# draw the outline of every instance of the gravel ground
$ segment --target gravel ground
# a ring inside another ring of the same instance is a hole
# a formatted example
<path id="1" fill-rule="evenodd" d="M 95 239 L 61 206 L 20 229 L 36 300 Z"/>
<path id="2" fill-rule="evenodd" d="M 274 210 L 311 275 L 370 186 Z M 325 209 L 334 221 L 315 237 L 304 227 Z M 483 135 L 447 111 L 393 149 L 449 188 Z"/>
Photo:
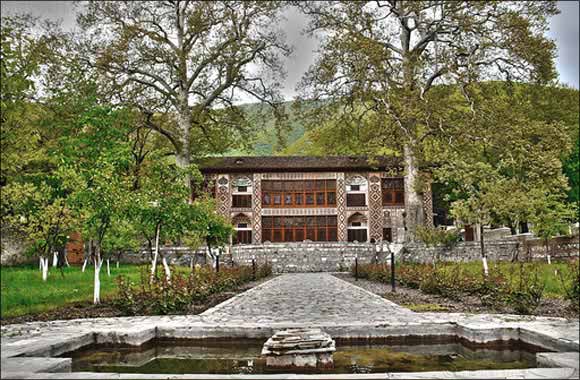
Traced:
<path id="1" fill-rule="evenodd" d="M 2 325 L 14 324 L 38 321 L 67 320 L 84 318 L 113 317 L 129 316 L 114 305 L 111 299 L 104 299 L 100 305 L 94 305 L 90 302 L 78 302 L 53 310 L 37 314 L 6 318 L 1 320 Z M 234 291 L 218 293 L 212 296 L 204 303 L 192 305 L 188 313 L 183 314 L 199 314 L 212 307 L 236 295 L 252 288 L 264 282 L 273 278 L 274 276 L 273 276 L 244 284 Z"/>
<path id="2" fill-rule="evenodd" d="M 390 284 L 388 284 L 361 279 L 356 282 L 354 277 L 347 273 L 337 273 L 335 276 L 398 304 L 418 312 L 445 312 L 474 313 L 478 314 L 483 313 L 515 314 L 513 310 L 509 308 L 505 308 L 497 309 L 482 305 L 479 297 L 469 296 L 462 296 L 460 301 L 450 299 L 435 295 L 426 294 L 419 290 L 403 287 L 397 284 L 395 293 L 392 293 Z M 544 299 L 538 308 L 535 310 L 534 315 L 579 319 L 579 313 L 571 308 L 569 302 L 561 299 Z"/>

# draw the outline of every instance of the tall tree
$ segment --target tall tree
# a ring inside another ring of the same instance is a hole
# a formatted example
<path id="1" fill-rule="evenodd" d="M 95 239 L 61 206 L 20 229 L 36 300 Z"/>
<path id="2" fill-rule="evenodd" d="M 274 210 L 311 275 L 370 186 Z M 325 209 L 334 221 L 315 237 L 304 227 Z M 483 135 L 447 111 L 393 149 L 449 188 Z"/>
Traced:
<path id="1" fill-rule="evenodd" d="M 75 189 L 67 200 L 76 217 L 82 222 L 82 232 L 85 239 L 94 241 L 95 250 L 93 256 L 95 270 L 94 285 L 94 304 L 100 303 L 100 272 L 103 262 L 103 255 L 111 252 L 103 251 L 103 245 L 109 238 L 112 224 L 122 219 L 129 202 L 129 191 L 131 187 L 131 181 L 129 177 L 131 160 L 130 145 L 128 138 L 129 131 L 124 111 L 116 111 L 103 107 L 95 106 L 92 110 L 82 115 L 70 126 L 67 136 L 61 139 L 60 156 L 61 164 L 58 169 L 58 174 L 70 188 Z"/>
<path id="2" fill-rule="evenodd" d="M 0 135 L 0 186 L 8 183 L 36 162 L 46 158 L 43 143 L 43 137 L 38 124 L 39 117 L 42 112 L 40 106 L 33 103 L 37 97 L 35 80 L 46 60 L 46 53 L 49 47 L 49 40 L 43 35 L 34 34 L 33 29 L 39 26 L 37 20 L 28 15 L 1 17 L 0 81 L 0 120 L 1 124 Z"/>
<path id="3" fill-rule="evenodd" d="M 78 19 L 90 42 L 96 65 L 116 87 L 124 88 L 123 95 L 151 112 L 170 111 L 175 115 L 176 128 L 153 123 L 149 125 L 170 141 L 175 151 L 177 164 L 185 169 L 190 163 L 192 153 L 200 149 L 199 136 L 214 137 L 224 138 L 233 134 L 244 125 L 239 111 L 233 104 L 241 92 L 273 105 L 279 101 L 276 79 L 281 72 L 280 55 L 289 51 L 282 40 L 280 32 L 276 30 L 282 3 L 245 1 L 209 2 L 176 0 L 172 1 L 90 1 Z"/>
<path id="4" fill-rule="evenodd" d="M 388 0 L 354 2 L 332 1 L 299 3 L 303 11 L 311 17 L 310 32 L 322 31 L 323 40 L 320 56 L 303 80 L 303 97 L 319 99 L 326 98 L 352 109 L 375 110 L 377 115 L 386 115 L 374 119 L 384 125 L 383 139 L 398 139 L 405 164 L 405 200 L 409 231 L 408 238 L 413 238 L 414 226 L 423 223 L 422 190 L 419 168 L 424 159 L 422 150 L 424 141 L 428 136 L 444 133 L 449 125 L 436 111 L 449 106 L 430 93 L 437 83 L 458 84 L 465 98 L 464 102 L 475 111 L 473 100 L 470 93 L 470 84 L 483 80 L 494 79 L 545 82 L 554 79 L 555 44 L 545 37 L 549 17 L 558 13 L 555 1 L 521 1 L 517 2 L 421 1 Z"/>

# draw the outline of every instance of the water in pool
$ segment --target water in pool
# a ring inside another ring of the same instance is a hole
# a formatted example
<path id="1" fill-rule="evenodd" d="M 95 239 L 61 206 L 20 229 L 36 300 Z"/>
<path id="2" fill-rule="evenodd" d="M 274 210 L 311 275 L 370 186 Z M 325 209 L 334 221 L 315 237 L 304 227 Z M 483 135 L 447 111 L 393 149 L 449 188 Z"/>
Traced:
<path id="1" fill-rule="evenodd" d="M 337 349 L 334 355 L 334 369 L 308 370 L 307 373 L 366 373 L 389 372 L 452 371 L 466 370 L 532 368 L 536 366 L 535 355 L 539 348 L 512 341 L 485 345 L 476 345 L 450 337 L 407 339 L 403 341 L 362 341 L 357 342 L 336 340 Z M 260 354 L 264 340 L 155 340 L 138 347 L 116 346 L 93 346 L 62 355 L 73 359 L 72 371 L 177 374 L 242 374 L 283 373 L 288 371 L 266 368 L 265 361 Z"/>

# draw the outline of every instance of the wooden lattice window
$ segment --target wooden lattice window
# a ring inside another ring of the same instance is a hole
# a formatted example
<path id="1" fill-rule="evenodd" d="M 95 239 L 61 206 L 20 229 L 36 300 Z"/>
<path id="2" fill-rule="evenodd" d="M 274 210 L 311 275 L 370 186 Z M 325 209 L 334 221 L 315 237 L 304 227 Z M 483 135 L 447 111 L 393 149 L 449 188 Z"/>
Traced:
<path id="1" fill-rule="evenodd" d="M 251 195 L 235 194 L 233 195 L 232 196 L 232 207 L 237 208 L 250 208 L 251 206 Z"/>
<path id="2" fill-rule="evenodd" d="M 332 207 L 336 207 L 336 180 L 308 180 L 304 181 L 298 180 L 280 181 L 264 180 L 261 185 L 262 191 L 262 206 L 266 208 L 299 208 Z"/>
<path id="3" fill-rule="evenodd" d="M 383 205 L 404 205 L 404 178 L 384 178 L 382 181 L 382 195 Z"/>
<path id="4" fill-rule="evenodd" d="M 337 220 L 336 216 L 297 216 L 275 217 L 266 216 L 262 218 L 262 241 L 281 242 L 299 242 L 308 239 L 314 241 L 337 241 Z"/>

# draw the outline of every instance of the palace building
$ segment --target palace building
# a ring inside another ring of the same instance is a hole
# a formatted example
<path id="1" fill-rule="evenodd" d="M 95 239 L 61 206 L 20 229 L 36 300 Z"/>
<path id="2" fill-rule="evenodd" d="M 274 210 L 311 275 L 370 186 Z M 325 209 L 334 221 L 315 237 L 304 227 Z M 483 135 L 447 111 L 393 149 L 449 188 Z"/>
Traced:
<path id="1" fill-rule="evenodd" d="M 231 219 L 236 231 L 233 240 L 233 244 L 252 244 L 311 241 L 316 242 L 375 242 L 382 241 L 403 242 L 405 232 L 405 198 L 402 160 L 395 158 L 368 159 L 364 157 L 333 156 L 319 157 L 287 156 L 270 156 L 266 157 L 225 157 L 205 159 L 198 164 L 205 179 L 206 189 L 216 197 L 218 212 Z M 432 197 L 430 188 L 424 195 L 424 205 L 427 222 L 432 224 Z"/>

